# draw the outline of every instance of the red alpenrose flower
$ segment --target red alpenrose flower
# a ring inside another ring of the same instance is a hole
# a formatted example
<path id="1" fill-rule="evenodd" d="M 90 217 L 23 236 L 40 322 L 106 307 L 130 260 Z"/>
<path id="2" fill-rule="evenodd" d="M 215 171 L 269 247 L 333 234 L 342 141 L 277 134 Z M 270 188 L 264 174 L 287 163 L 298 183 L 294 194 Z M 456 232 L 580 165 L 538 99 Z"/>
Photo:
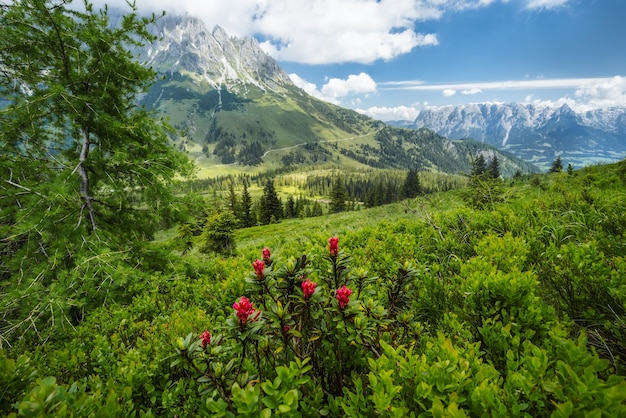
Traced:
<path id="1" fill-rule="evenodd" d="M 252 264 L 253 267 L 255 271 L 257 278 L 263 278 L 264 276 L 264 268 L 265 264 L 263 260 L 256 259 Z"/>
<path id="2" fill-rule="evenodd" d="M 336 294 L 335 296 L 339 303 L 339 308 L 343 310 L 344 309 L 346 308 L 349 302 L 349 298 L 352 293 L 352 290 L 344 285 L 341 288 L 337 289 Z"/>
<path id="3" fill-rule="evenodd" d="M 337 237 L 332 237 L 328 239 L 329 247 L 329 251 L 331 256 L 337 256 L 338 254 L 338 246 L 339 238 Z"/>
<path id="4" fill-rule="evenodd" d="M 313 282 L 309 279 L 307 278 L 306 280 L 302 282 L 301 286 L 303 291 L 305 300 L 307 300 L 314 294 L 317 283 Z"/>
<path id="5" fill-rule="evenodd" d="M 211 333 L 207 330 L 205 330 L 203 334 L 202 334 L 200 338 L 202 342 L 202 346 L 204 350 L 208 344 L 209 346 L 211 343 Z"/>
<path id="6" fill-rule="evenodd" d="M 262 251 L 262 257 L 264 261 L 270 259 L 271 255 L 270 249 L 268 247 L 264 247 Z"/>
<path id="7" fill-rule="evenodd" d="M 242 296 L 239 301 L 234 303 L 233 307 L 236 312 L 240 325 L 246 325 L 251 315 L 257 313 L 254 317 L 249 320 L 254 321 L 260 316 L 260 311 L 256 311 L 253 306 L 252 302 L 246 297 Z"/>

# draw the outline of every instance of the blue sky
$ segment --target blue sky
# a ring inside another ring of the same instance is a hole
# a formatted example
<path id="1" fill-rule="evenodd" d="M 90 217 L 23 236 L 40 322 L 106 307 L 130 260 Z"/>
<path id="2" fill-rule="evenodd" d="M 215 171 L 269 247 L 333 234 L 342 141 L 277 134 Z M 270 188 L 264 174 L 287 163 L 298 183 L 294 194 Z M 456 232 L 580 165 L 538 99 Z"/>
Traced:
<path id="1" fill-rule="evenodd" d="M 439 106 L 483 102 L 517 102 L 556 106 L 566 103 L 578 110 L 626 105 L 626 0 L 200 0 L 144 0 L 145 6 L 138 0 L 139 7 L 150 7 L 176 13 L 184 12 L 201 17 L 209 27 L 220 25 L 232 36 L 254 36 L 266 51 L 276 59 L 298 85 L 317 97 L 380 119 L 414 119 L 419 110 L 427 106 Z"/>

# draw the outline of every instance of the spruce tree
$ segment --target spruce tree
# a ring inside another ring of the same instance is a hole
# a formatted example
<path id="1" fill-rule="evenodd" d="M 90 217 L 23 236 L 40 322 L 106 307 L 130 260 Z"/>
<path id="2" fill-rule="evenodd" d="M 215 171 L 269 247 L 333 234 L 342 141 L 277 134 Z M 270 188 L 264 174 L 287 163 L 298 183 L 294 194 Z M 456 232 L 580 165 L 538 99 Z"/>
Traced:
<path id="1" fill-rule="evenodd" d="M 248 181 L 244 180 L 243 185 L 243 189 L 242 193 L 241 202 L 240 220 L 243 227 L 250 227 L 256 225 L 256 219 L 252 210 L 252 200 L 250 194 L 248 190 L 247 182 Z"/>
<path id="2" fill-rule="evenodd" d="M 404 183 L 402 187 L 402 198 L 414 198 L 422 193 L 421 187 L 418 176 L 418 172 L 414 169 L 410 169 L 407 173 Z"/>
<path id="3" fill-rule="evenodd" d="M 341 177 L 337 177 L 335 181 L 331 190 L 330 197 L 330 213 L 335 213 L 342 212 L 346 210 L 346 202 L 347 196 Z"/>
<path id="4" fill-rule="evenodd" d="M 229 210 L 234 214 L 237 219 L 242 219 L 241 210 L 241 206 L 238 199 L 235 191 L 233 182 L 231 181 L 229 184 L 228 207 Z"/>
<path id="5" fill-rule="evenodd" d="M 297 217 L 296 206 L 295 200 L 294 199 L 292 195 L 288 195 L 287 201 L 285 205 L 285 218 L 293 218 Z"/>
<path id="6" fill-rule="evenodd" d="M 279 222 L 283 217 L 283 209 L 274 186 L 273 180 L 269 179 L 265 185 L 263 195 L 260 204 L 260 222 L 263 224 L 268 224 L 274 221 Z"/>
<path id="7" fill-rule="evenodd" d="M 486 172 L 487 168 L 486 162 L 484 156 L 481 154 L 479 154 L 474 161 L 472 167 L 472 171 L 471 173 L 472 177 L 480 177 Z"/>
<path id="8" fill-rule="evenodd" d="M 489 178 L 493 179 L 497 179 L 501 176 L 499 161 L 496 155 L 494 155 L 488 167 L 486 172 Z"/>
<path id="9" fill-rule="evenodd" d="M 323 209 L 321 205 L 318 201 L 315 201 L 311 212 L 311 216 L 313 217 L 322 216 L 323 214 Z"/>
<path id="10" fill-rule="evenodd" d="M 563 167 L 562 160 L 560 156 L 558 156 L 553 162 L 551 167 L 549 170 L 550 173 L 559 173 L 562 171 Z"/>

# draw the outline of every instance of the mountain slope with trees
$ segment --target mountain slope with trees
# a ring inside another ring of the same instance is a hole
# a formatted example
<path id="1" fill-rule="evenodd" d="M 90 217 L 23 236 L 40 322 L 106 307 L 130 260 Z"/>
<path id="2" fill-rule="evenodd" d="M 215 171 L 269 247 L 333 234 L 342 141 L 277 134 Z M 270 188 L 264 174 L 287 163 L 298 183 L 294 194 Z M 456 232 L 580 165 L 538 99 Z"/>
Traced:
<path id="1" fill-rule="evenodd" d="M 314 98 L 295 86 L 274 60 L 265 54 L 255 40 L 230 37 L 219 27 L 209 31 L 199 19 L 188 16 L 167 16 L 149 28 L 158 40 L 143 48 L 135 49 L 135 53 L 162 76 L 140 102 L 167 117 L 182 134 L 175 141 L 178 148 L 192 156 L 201 168 L 201 176 L 211 176 L 244 171 L 255 172 L 289 166 L 306 166 L 326 163 L 344 167 L 409 168 L 436 170 L 451 173 L 468 172 L 473 156 L 467 154 L 467 150 L 425 130 L 412 134 L 404 130 L 386 127 L 382 122 Z M 498 158 L 509 161 L 511 176 L 514 171 L 530 172 L 537 169 L 508 154 Z M 473 145 L 478 149 L 500 153 L 494 148 Z"/>

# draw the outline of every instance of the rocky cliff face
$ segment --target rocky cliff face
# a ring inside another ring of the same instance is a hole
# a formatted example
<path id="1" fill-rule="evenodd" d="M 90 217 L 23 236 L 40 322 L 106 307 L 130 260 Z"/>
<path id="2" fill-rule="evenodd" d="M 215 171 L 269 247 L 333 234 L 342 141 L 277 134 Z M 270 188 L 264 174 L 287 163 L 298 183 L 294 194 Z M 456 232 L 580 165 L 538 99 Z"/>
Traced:
<path id="1" fill-rule="evenodd" d="M 273 59 L 262 50 L 255 39 L 249 38 L 242 39 L 231 37 L 218 25 L 211 32 L 200 19 L 189 16 L 165 16 L 152 26 L 151 32 L 158 37 L 157 41 L 138 52 L 141 60 L 158 72 L 180 72 L 208 82 L 214 87 L 223 86 L 235 90 L 245 84 L 252 84 L 264 90 L 276 90 L 293 84 L 288 76 Z"/>
<path id="2" fill-rule="evenodd" d="M 565 104 L 557 109 L 512 103 L 510 104 L 477 104 L 426 109 L 421 111 L 411 127 L 416 128 L 426 127 L 434 130 L 439 134 L 451 139 L 461 139 L 470 138 L 496 146 L 543 168 L 548 168 L 556 156 L 561 156 L 564 162 L 578 167 L 595 163 L 620 160 L 626 156 L 626 108 L 600 109 L 583 113 L 577 113 Z"/>

